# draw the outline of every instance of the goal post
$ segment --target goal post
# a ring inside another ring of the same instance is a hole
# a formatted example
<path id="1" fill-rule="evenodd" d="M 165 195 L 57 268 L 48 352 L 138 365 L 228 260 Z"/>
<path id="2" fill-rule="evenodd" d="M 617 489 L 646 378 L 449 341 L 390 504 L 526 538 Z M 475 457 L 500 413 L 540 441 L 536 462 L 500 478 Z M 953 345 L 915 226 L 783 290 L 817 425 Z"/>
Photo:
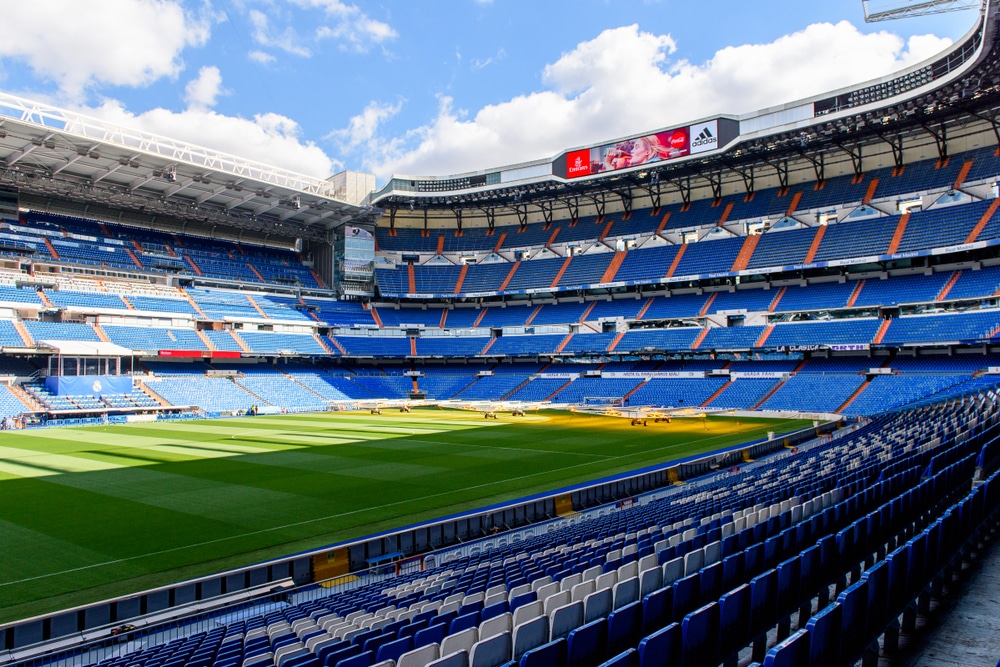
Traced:
<path id="1" fill-rule="evenodd" d="M 608 406 L 619 407 L 623 405 L 624 399 L 619 396 L 605 397 L 607 396 L 584 396 L 582 404 L 586 406 Z"/>

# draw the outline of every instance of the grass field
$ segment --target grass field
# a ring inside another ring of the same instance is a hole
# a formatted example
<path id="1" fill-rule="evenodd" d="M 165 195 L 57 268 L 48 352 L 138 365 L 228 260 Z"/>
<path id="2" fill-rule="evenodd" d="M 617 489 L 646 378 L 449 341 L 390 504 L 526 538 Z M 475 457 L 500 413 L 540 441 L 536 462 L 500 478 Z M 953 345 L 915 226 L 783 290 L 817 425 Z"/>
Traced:
<path id="1" fill-rule="evenodd" d="M 761 438 L 770 430 L 786 432 L 807 426 L 810 422 L 714 418 L 683 420 L 634 429 L 626 419 L 548 412 L 485 421 L 479 413 L 427 409 L 408 414 L 331 413 L 3 433 L 0 447 L 0 622 L 10 621 L 324 545 L 453 513 Z"/>

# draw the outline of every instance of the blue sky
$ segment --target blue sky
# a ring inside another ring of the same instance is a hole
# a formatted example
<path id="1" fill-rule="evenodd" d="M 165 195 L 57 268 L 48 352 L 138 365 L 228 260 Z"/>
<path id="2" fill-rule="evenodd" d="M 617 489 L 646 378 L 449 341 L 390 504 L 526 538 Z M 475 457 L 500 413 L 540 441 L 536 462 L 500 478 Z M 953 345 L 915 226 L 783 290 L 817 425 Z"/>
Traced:
<path id="1" fill-rule="evenodd" d="M 517 0 L 353 0 L 36 0 L 5 8 L 5 38 L 0 44 L 0 89 L 320 177 L 347 168 L 377 173 L 380 184 L 392 173 L 440 175 L 476 170 L 550 156 L 561 150 L 724 112 L 747 112 L 881 75 L 928 57 L 965 33 L 975 18 L 971 11 L 871 25 L 863 23 L 861 0 L 704 0 L 696 3 L 673 0 L 591 0 L 532 2 Z"/>

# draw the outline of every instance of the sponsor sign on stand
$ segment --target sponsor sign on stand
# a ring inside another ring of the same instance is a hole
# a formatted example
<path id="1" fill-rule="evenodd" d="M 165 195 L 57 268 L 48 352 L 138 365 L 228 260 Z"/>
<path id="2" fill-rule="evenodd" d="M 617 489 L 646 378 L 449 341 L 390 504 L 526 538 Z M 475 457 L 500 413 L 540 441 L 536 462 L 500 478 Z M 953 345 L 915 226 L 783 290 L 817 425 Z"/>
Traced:
<path id="1" fill-rule="evenodd" d="M 690 154 L 694 155 L 713 150 L 719 147 L 718 132 L 718 120 L 713 120 L 708 122 L 690 126 Z"/>

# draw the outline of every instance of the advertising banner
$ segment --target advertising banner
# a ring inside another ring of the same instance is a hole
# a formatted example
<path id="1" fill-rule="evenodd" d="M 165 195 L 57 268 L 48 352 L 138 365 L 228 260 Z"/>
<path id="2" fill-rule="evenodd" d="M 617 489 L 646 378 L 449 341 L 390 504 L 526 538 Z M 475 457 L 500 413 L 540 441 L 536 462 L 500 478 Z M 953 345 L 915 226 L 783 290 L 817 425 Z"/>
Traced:
<path id="1" fill-rule="evenodd" d="M 592 148 L 570 152 L 567 156 L 567 178 L 574 178 L 618 170 L 682 157 L 690 154 L 690 139 L 688 127 L 675 129 L 634 138 Z"/>
<path id="2" fill-rule="evenodd" d="M 718 120 L 713 120 L 708 122 L 694 125 L 690 127 L 690 154 L 694 155 L 710 151 L 719 147 L 718 130 Z"/>
<path id="3" fill-rule="evenodd" d="M 48 391 L 58 396 L 71 395 L 89 395 L 97 397 L 104 395 L 130 393 L 133 387 L 132 378 L 128 376 L 69 376 L 55 377 L 51 376 L 45 378 L 45 386 Z"/>

